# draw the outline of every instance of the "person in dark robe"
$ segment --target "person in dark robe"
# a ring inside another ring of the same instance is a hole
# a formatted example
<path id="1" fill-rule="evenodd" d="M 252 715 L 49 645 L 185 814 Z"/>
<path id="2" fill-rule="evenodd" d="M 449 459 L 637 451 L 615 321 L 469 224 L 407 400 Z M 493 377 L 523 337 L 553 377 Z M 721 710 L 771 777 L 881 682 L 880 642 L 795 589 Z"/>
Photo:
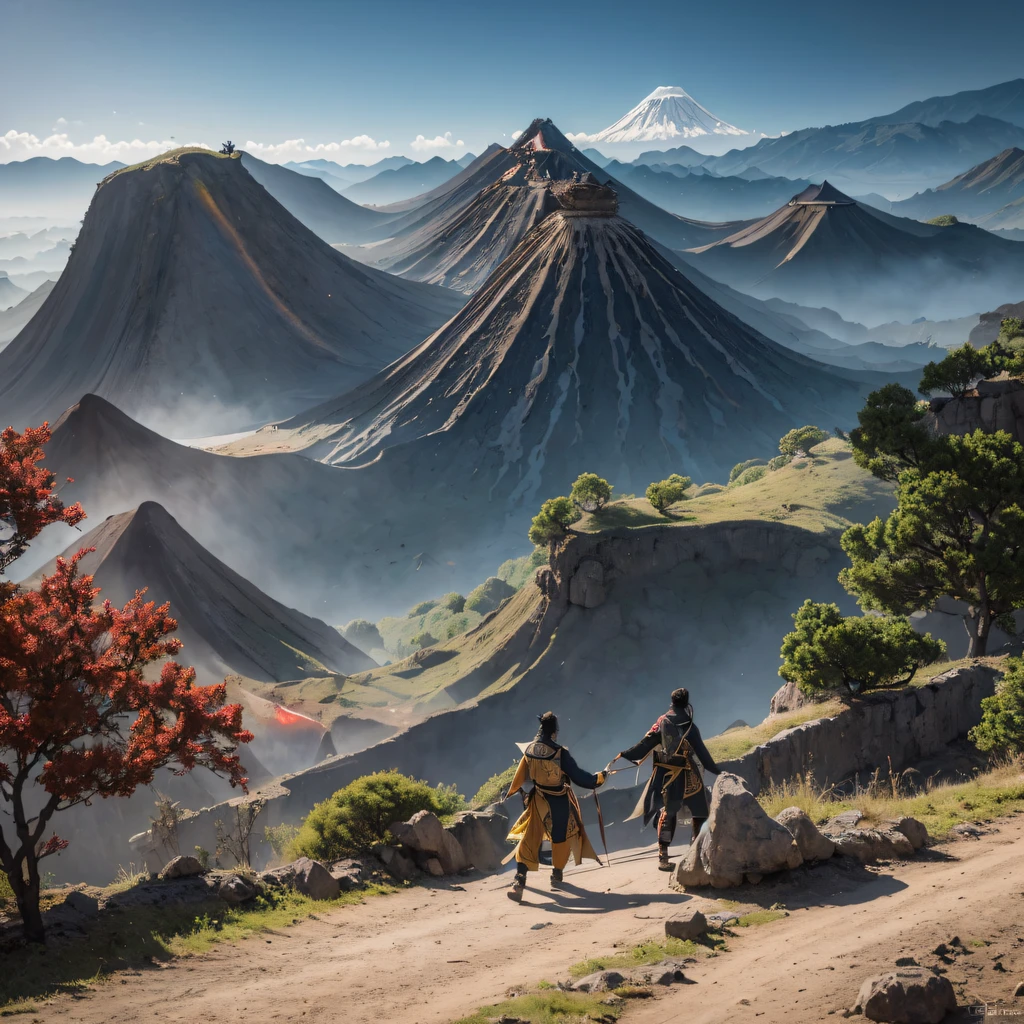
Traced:
<path id="1" fill-rule="evenodd" d="M 606 772 L 589 773 L 581 769 L 567 749 L 558 743 L 558 719 L 551 711 L 539 717 L 540 727 L 533 742 L 520 745 L 523 755 L 506 796 L 519 792 L 528 782 L 534 783 L 525 796 L 525 810 L 508 834 L 508 840 L 516 842 L 516 847 L 506 860 L 515 858 L 517 866 L 516 876 L 507 894 L 510 899 L 521 902 L 529 870 L 538 870 L 541 844 L 545 839 L 551 842 L 552 867 L 551 886 L 558 889 L 563 880 L 563 871 L 571 854 L 578 865 L 586 858 L 600 861 L 584 829 L 579 803 L 570 785 L 593 791 L 605 783 Z"/>
<path id="2" fill-rule="evenodd" d="M 704 744 L 694 718 L 688 690 L 680 687 L 671 693 L 671 708 L 658 719 L 638 743 L 622 752 L 617 756 L 638 765 L 653 753 L 653 768 L 651 777 L 635 810 L 627 821 L 642 816 L 645 827 L 657 818 L 658 844 L 658 865 L 661 870 L 670 870 L 669 849 L 674 837 L 679 813 L 685 805 L 692 817 L 692 838 L 696 837 L 709 814 L 707 791 L 704 784 L 701 768 L 717 776 L 721 771 Z"/>

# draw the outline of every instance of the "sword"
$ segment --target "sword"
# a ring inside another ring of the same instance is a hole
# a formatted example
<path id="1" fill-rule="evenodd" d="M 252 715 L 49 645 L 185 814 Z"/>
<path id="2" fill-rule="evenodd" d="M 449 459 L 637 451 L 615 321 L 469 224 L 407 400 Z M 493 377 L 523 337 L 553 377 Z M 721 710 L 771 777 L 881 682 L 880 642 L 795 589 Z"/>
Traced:
<path id="1" fill-rule="evenodd" d="M 610 856 L 607 845 L 603 815 L 596 788 L 594 794 L 595 805 L 598 817 L 599 830 L 606 857 L 606 866 L 610 866 Z"/>

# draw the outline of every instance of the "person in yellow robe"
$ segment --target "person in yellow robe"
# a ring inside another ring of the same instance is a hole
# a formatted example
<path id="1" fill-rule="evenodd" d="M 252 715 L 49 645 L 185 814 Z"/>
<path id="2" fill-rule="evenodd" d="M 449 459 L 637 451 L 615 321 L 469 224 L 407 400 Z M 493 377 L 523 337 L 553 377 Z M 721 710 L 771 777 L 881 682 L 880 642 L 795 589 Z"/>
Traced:
<path id="1" fill-rule="evenodd" d="M 586 858 L 600 861 L 586 834 L 578 800 L 571 787 L 572 783 L 584 789 L 594 790 L 603 785 L 607 777 L 604 771 L 593 774 L 584 771 L 578 766 L 568 750 L 558 743 L 558 720 L 551 711 L 539 717 L 540 727 L 532 743 L 521 745 L 523 754 L 507 795 L 518 793 L 530 781 L 534 785 L 525 794 L 526 809 L 508 833 L 508 840 L 517 843 L 513 853 L 517 866 L 516 876 L 507 894 L 510 899 L 521 902 L 529 870 L 538 870 L 541 843 L 546 839 L 552 844 L 552 887 L 556 888 L 563 882 L 563 870 L 571 854 L 578 865 Z"/>

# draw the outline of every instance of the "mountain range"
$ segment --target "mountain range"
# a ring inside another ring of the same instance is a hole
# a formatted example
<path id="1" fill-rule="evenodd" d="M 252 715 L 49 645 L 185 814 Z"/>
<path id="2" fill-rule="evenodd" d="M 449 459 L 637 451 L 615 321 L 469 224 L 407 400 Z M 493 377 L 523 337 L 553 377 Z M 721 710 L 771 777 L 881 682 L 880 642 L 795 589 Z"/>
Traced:
<path id="1" fill-rule="evenodd" d="M 966 122 L 979 115 L 995 118 L 1024 127 L 1024 77 L 982 89 L 962 91 L 955 94 L 912 102 L 892 113 L 874 118 L 879 123 L 905 123 L 916 122 L 934 127 L 944 121 Z"/>
<path id="2" fill-rule="evenodd" d="M 367 378 L 449 318 L 462 302 L 453 292 L 404 281 L 359 265 L 325 244 L 282 207 L 248 173 L 240 160 L 201 151 L 175 151 L 138 168 L 115 172 L 97 191 L 65 272 L 28 325 L 0 354 L 0 405 L 5 421 L 20 425 L 55 418 L 88 391 L 107 396 L 176 437 L 215 433 L 276 418 Z"/>
<path id="3" fill-rule="evenodd" d="M 116 161 L 101 165 L 82 162 L 70 157 L 55 159 L 47 157 L 33 157 L 22 161 L 0 163 L 0 207 L 5 217 L 20 215 L 42 216 L 58 223 L 75 222 L 83 216 L 100 181 L 125 165 Z"/>
<path id="4" fill-rule="evenodd" d="M 949 214 L 992 230 L 1024 228 L 1024 148 L 1009 148 L 960 174 L 944 184 L 891 205 L 893 212 L 923 220 Z"/>
<path id="5" fill-rule="evenodd" d="M 706 274 L 761 299 L 776 297 L 805 305 L 826 306 L 850 320 L 871 321 L 955 318 L 995 306 L 1018 293 L 1024 270 L 1024 244 L 1002 239 L 971 225 L 934 226 L 896 217 L 856 202 L 826 182 L 803 191 L 775 213 L 719 241 L 690 251 L 685 257 Z"/>
<path id="6" fill-rule="evenodd" d="M 361 182 L 350 185 L 343 190 L 343 195 L 355 203 L 377 206 L 384 206 L 420 195 L 433 189 L 447 181 L 464 169 L 464 165 L 454 160 L 446 160 L 437 155 L 422 163 L 408 162 L 399 167 L 382 170 L 377 174 Z"/>

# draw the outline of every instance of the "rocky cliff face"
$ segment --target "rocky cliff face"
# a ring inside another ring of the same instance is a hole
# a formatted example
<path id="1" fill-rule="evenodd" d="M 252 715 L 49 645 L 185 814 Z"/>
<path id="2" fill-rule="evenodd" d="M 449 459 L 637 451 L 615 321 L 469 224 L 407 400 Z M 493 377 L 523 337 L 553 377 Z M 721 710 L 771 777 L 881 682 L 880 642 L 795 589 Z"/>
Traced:
<path id="1" fill-rule="evenodd" d="M 962 398 L 937 398 L 932 400 L 925 422 L 935 433 L 964 435 L 979 429 L 989 432 L 1006 431 L 1019 442 L 1024 442 L 1024 381 L 1012 378 L 1004 379 L 998 378 L 980 382 L 975 390 Z"/>

